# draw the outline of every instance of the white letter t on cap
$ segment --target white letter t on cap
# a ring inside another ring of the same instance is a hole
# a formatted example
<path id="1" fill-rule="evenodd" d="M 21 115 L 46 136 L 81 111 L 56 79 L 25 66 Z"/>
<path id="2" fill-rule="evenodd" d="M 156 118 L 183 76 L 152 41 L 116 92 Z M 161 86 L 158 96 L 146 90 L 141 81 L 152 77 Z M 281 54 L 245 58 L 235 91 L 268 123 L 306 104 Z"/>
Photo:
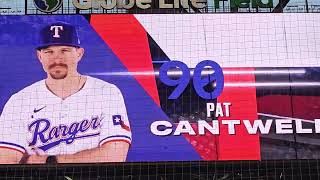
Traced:
<path id="1" fill-rule="evenodd" d="M 53 37 L 56 38 L 60 38 L 59 31 L 60 30 L 58 29 L 63 30 L 63 26 L 51 26 L 50 29 L 51 31 L 54 30 L 54 34 Z"/>

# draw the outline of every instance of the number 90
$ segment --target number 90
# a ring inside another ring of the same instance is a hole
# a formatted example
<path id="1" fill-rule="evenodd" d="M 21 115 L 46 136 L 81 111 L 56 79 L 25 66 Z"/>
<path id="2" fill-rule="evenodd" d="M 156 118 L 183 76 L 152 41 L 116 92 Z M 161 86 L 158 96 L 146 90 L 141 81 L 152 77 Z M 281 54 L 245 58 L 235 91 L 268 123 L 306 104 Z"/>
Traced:
<path id="1" fill-rule="evenodd" d="M 194 70 L 193 77 L 193 85 L 196 92 L 199 96 L 205 99 L 214 99 L 218 97 L 222 92 L 224 85 L 224 78 L 222 68 L 216 62 L 209 60 L 204 60 L 197 64 Z M 160 67 L 159 74 L 160 80 L 165 84 L 169 86 L 177 86 L 167 99 L 177 99 L 183 92 L 189 83 L 191 77 L 189 68 L 183 62 L 177 61 L 171 61 L 166 63 L 165 63 Z M 169 77 L 168 72 L 171 69 L 178 69 L 182 70 L 182 74 L 178 79 L 173 79 Z M 214 84 L 215 89 L 211 92 L 207 92 L 204 87 L 209 84 Z M 208 67 L 213 70 L 212 73 L 208 73 L 208 74 L 202 77 L 202 72 L 208 69 Z"/>

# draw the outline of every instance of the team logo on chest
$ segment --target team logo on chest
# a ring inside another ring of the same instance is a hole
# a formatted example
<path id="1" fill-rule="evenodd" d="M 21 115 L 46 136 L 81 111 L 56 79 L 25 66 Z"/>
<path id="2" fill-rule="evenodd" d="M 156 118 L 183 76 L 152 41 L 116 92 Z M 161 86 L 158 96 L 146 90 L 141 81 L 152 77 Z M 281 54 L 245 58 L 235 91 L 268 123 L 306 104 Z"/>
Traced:
<path id="1" fill-rule="evenodd" d="M 97 136 L 101 133 L 98 131 L 102 125 L 102 121 L 104 117 L 102 116 L 95 116 L 90 119 L 85 119 L 79 122 L 74 122 L 68 125 L 62 124 L 57 126 L 53 126 L 49 120 L 44 118 L 40 119 L 37 119 L 31 123 L 28 127 L 29 132 L 31 132 L 32 137 L 29 146 L 33 146 L 37 145 L 40 150 L 46 151 L 58 145 L 63 142 L 70 144 L 74 142 L 75 140 L 85 138 Z M 91 131 L 91 133 L 88 132 Z"/>

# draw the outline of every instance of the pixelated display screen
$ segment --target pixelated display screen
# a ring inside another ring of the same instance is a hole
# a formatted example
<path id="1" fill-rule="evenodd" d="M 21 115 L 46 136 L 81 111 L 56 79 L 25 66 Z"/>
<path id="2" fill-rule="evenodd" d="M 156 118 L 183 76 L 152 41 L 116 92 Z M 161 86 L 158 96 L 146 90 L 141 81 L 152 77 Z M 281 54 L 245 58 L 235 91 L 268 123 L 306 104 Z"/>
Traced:
<path id="1" fill-rule="evenodd" d="M 88 163 L 211 160 L 259 160 L 282 159 L 318 159 L 320 155 L 320 94 L 318 90 L 320 85 L 320 23 L 318 14 L 292 13 L 290 14 L 179 14 L 102 15 L 0 16 L 0 54 L 1 60 L 0 113 L 0 164 Z"/>

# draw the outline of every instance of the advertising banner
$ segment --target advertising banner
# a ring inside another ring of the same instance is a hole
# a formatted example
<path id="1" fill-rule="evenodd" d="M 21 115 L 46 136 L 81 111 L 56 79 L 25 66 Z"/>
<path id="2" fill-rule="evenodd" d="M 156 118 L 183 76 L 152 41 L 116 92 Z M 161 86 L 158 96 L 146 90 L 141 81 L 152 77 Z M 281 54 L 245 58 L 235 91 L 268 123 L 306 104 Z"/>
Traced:
<path id="1" fill-rule="evenodd" d="M 159 15 L 155 14 L 143 15 L 114 15 L 0 16 L 0 53 L 1 63 L 0 110 L 0 164 L 86 163 L 109 162 L 143 162 L 166 161 L 303 159 L 318 159 L 320 155 L 320 94 L 318 90 L 320 85 L 320 23 L 318 14 L 221 14 Z"/>

